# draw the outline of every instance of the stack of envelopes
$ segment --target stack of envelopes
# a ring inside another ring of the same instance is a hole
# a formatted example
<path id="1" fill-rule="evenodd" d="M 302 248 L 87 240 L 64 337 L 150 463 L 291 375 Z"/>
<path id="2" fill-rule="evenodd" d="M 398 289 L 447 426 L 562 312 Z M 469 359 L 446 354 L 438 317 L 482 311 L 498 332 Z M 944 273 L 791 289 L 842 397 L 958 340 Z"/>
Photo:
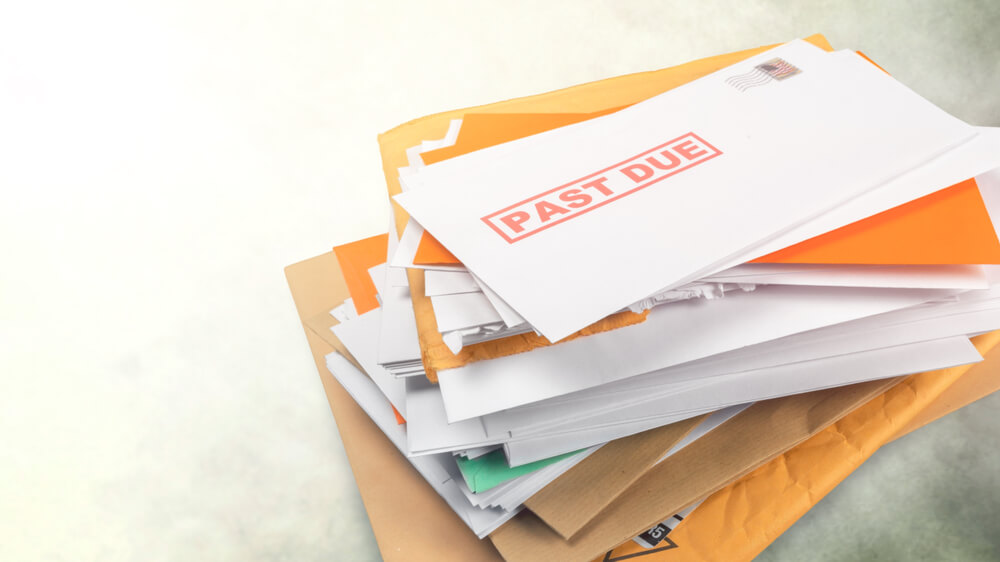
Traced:
<path id="1" fill-rule="evenodd" d="M 814 37 L 506 102 L 426 117 L 401 126 L 379 137 L 394 220 L 386 234 L 339 246 L 333 250 L 350 298 L 325 313 L 337 351 L 324 357 L 330 373 L 470 531 L 494 544 L 474 554 L 517 560 L 586 560 L 664 551 L 676 524 L 719 509 L 717 496 L 734 483 L 835 427 L 843 442 L 862 442 L 865 455 L 846 453 L 829 442 L 802 465 L 830 481 L 782 521 L 791 522 L 884 442 L 910 428 L 950 388 L 999 338 L 1000 292 L 1000 246 L 991 216 L 1000 212 L 1000 130 L 968 125 L 932 105 L 856 51 L 833 51 L 822 37 Z M 699 556 L 735 559 L 713 551 L 702 543 Z M 768 543 L 759 541 L 739 552 L 752 555 Z"/>

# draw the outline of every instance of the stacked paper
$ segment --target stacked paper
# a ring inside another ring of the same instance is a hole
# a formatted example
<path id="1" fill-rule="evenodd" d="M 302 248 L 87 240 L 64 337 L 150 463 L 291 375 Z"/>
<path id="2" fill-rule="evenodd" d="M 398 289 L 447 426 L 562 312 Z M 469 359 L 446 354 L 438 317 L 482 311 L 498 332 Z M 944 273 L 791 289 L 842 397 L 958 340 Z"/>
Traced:
<path id="1" fill-rule="evenodd" d="M 1000 329 L 1000 247 L 993 219 L 1000 211 L 1000 130 L 966 125 L 922 98 L 857 52 L 828 50 L 816 39 L 728 57 L 725 63 L 701 72 L 675 72 L 670 85 L 607 96 L 565 91 L 536 111 L 468 110 L 435 133 L 404 146 L 382 142 L 393 220 L 388 233 L 334 248 L 351 298 L 329 311 L 333 334 L 345 353 L 328 354 L 325 366 L 477 538 L 489 536 L 506 559 L 591 559 L 632 537 L 640 548 L 654 549 L 699 503 L 744 470 L 788 449 L 897 383 L 897 377 L 976 363 L 983 358 L 969 337 Z M 683 486 L 654 502 L 642 487 L 691 466 L 692 459 L 718 467 L 720 477 Z M 746 435 L 763 435 L 759 448 L 741 449 Z M 628 469 L 609 470 L 610 462 L 623 459 Z"/>

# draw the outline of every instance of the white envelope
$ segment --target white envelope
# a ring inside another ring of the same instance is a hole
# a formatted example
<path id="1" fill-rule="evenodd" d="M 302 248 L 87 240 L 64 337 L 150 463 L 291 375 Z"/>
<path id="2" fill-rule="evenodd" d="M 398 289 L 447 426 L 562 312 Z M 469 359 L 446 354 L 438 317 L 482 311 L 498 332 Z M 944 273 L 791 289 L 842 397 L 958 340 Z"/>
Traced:
<path id="1" fill-rule="evenodd" d="M 570 448 L 574 442 L 585 443 L 604 436 L 629 435 L 671 423 L 665 419 L 648 420 L 577 432 L 570 436 L 542 437 L 511 442 L 505 449 L 505 453 L 514 459 L 514 466 L 535 461 L 530 459 L 546 458 L 549 451 Z M 661 462 L 693 442 L 707 434 L 751 405 L 747 403 L 714 411 L 656 462 Z"/>
<path id="2" fill-rule="evenodd" d="M 974 291 L 959 296 L 951 302 L 923 305 L 794 335 L 681 365 L 658 372 L 478 418 L 448 424 L 439 387 L 421 378 L 411 380 L 407 389 L 407 405 L 410 411 L 409 451 L 414 455 L 500 444 L 515 437 L 541 439 L 545 444 L 545 431 L 572 422 L 582 430 L 598 416 L 612 415 L 653 394 L 653 390 L 668 383 L 688 381 L 799 362 L 954 336 L 1000 328 L 1000 287 L 987 291 Z M 602 442 L 597 437 L 631 431 L 636 432 L 676 420 L 676 415 L 656 423 L 642 422 L 625 428 L 589 430 L 588 443 Z M 637 390 L 639 399 L 624 393 Z"/>
<path id="3" fill-rule="evenodd" d="M 432 454 L 487 445 L 504 444 L 511 465 L 517 465 L 576 450 L 740 403 L 874 379 L 951 366 L 979 360 L 974 348 L 963 336 L 942 339 L 763 368 L 699 381 L 686 381 L 672 386 L 673 394 L 651 396 L 649 400 L 542 428 L 521 435 L 487 427 L 477 418 L 449 424 L 445 418 L 439 388 L 425 380 L 411 379 L 407 381 L 408 431 L 408 449 L 411 455 Z"/>
<path id="4" fill-rule="evenodd" d="M 982 358 L 972 343 L 964 336 L 842 356 L 714 378 L 710 382 L 668 397 L 660 397 L 638 405 L 633 405 L 614 416 L 600 416 L 601 423 L 589 426 L 591 430 L 605 428 L 608 432 L 600 436 L 601 442 L 626 436 L 645 430 L 745 402 L 763 400 L 823 389 L 977 362 Z M 565 433 L 556 428 L 550 428 L 541 436 L 510 440 L 504 444 L 509 463 L 514 466 L 575 450 L 593 443 L 581 437 L 577 425 L 572 424 Z M 615 431 L 621 427 L 630 427 L 628 431 Z M 643 423 L 655 424 L 643 429 Z"/>
<path id="5" fill-rule="evenodd" d="M 458 421 L 601 385 L 747 346 L 814 329 L 907 307 L 953 294 L 949 291 L 913 289 L 886 289 L 792 286 L 763 286 L 750 293 L 737 293 L 718 300 L 695 299 L 659 306 L 650 311 L 645 322 L 502 358 L 475 362 L 459 368 L 438 371 L 438 377 L 449 421 Z"/>
<path id="6" fill-rule="evenodd" d="M 395 198 L 402 206 L 536 329 L 554 342 L 650 294 L 702 277 L 758 246 L 974 138 L 976 130 L 939 110 L 857 55 L 834 56 L 798 40 L 612 114 L 450 159 L 401 178 L 409 189 Z M 734 80 L 776 57 L 802 71 L 747 90 L 733 85 Z"/>
<path id="7" fill-rule="evenodd" d="M 973 334 L 1000 328 L 1000 299 L 969 303 L 951 303 L 937 307 L 908 309 L 849 323 L 852 329 L 840 329 L 836 326 L 796 335 L 668 368 L 633 378 L 479 417 L 489 434 L 505 433 L 515 437 L 629 407 L 633 403 L 674 392 L 677 384 L 690 381 L 696 384 L 710 378 L 746 371 L 956 336 Z"/>

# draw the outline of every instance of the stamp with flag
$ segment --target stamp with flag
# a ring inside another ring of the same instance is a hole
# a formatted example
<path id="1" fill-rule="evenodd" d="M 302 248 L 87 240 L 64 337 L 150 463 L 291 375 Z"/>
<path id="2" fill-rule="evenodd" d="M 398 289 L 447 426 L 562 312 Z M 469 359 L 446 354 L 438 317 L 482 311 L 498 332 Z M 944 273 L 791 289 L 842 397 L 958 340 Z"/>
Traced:
<path id="1" fill-rule="evenodd" d="M 774 58 L 755 66 L 750 72 L 730 77 L 726 79 L 726 83 L 741 91 L 745 91 L 753 87 L 760 86 L 775 81 L 781 81 L 801 73 L 802 70 L 781 58 Z"/>

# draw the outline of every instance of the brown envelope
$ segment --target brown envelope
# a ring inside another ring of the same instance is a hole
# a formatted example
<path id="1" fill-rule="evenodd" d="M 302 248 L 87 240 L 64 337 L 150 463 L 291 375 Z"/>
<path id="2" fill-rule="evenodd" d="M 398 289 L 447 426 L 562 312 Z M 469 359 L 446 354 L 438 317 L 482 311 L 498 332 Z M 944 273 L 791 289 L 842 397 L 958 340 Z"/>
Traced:
<path id="1" fill-rule="evenodd" d="M 572 468 L 526 501 L 525 505 L 550 527 L 564 538 L 570 538 L 644 474 L 666 453 L 708 416 L 702 415 L 610 442 Z"/>
<path id="2" fill-rule="evenodd" d="M 570 540 L 566 541 L 531 512 L 523 512 L 490 535 L 491 539 L 505 559 L 520 561 L 587 561 L 598 557 L 618 545 L 647 530 L 666 518 L 721 488 L 810 437 L 849 412 L 882 394 L 900 380 L 888 379 L 759 402 L 654 467 L 618 497 Z"/>

